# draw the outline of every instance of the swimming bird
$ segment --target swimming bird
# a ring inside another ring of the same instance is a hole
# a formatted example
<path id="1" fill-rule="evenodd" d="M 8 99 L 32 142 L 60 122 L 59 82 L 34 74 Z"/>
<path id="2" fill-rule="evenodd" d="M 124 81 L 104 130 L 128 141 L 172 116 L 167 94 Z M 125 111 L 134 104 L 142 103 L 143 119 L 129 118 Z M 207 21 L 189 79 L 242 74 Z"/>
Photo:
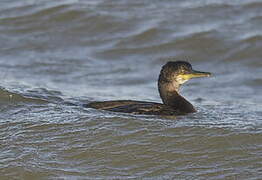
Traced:
<path id="1" fill-rule="evenodd" d="M 196 110 L 193 105 L 182 96 L 179 93 L 180 86 L 190 79 L 193 78 L 204 77 L 208 77 L 212 74 L 208 72 L 202 72 L 193 70 L 191 64 L 185 61 L 168 61 L 162 68 L 158 80 L 158 88 L 160 96 L 162 100 L 163 104 L 154 102 L 139 101 L 129 100 L 121 100 L 98 102 L 92 102 L 85 105 L 85 107 L 98 109 L 103 110 L 118 112 L 137 114 L 158 115 L 179 115 L 196 112 Z"/>

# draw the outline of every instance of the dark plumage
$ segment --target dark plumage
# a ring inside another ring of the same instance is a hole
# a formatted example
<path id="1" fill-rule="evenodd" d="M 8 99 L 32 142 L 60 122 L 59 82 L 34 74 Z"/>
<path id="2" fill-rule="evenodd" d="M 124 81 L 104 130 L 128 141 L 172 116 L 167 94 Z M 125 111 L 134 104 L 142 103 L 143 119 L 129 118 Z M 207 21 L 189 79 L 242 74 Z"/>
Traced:
<path id="1" fill-rule="evenodd" d="M 210 73 L 206 72 L 201 72 L 193 70 L 191 64 L 187 62 L 183 61 L 170 61 L 163 66 L 160 73 L 158 81 L 158 88 L 163 104 L 159 103 L 151 102 L 138 101 L 128 100 L 122 100 L 99 102 L 92 102 L 84 106 L 86 107 L 98 109 L 118 112 L 138 114 L 159 115 L 179 115 L 183 114 L 197 112 L 192 104 L 179 94 L 179 90 L 180 86 L 188 80 L 192 78 L 199 77 L 207 77 L 211 75 Z"/>

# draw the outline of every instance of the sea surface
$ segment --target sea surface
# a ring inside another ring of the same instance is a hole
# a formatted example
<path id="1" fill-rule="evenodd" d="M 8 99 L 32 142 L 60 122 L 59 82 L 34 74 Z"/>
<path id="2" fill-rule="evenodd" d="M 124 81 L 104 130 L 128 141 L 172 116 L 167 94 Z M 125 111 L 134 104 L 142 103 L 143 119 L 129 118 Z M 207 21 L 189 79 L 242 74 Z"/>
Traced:
<path id="1" fill-rule="evenodd" d="M 129 0 L 0 0 L 0 175 L 0 179 L 160 179 L 204 180 L 223 179 L 257 180 L 262 179 L 262 0 L 256 0 Z M 196 70 L 213 72 L 212 78 L 195 79 L 186 83 L 181 90 L 181 94 L 197 108 L 198 112 L 184 116 L 168 117 L 125 114 L 85 108 L 83 104 L 93 101 L 128 99 L 161 102 L 157 88 L 157 80 L 161 66 L 170 60 L 188 60 Z"/>

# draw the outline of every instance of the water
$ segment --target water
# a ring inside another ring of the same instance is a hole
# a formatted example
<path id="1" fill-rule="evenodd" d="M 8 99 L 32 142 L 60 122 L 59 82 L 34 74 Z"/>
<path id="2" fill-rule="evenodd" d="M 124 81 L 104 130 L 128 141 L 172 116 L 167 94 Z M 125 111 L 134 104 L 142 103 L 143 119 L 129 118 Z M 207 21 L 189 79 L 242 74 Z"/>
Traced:
<path id="1" fill-rule="evenodd" d="M 17 0 L 12 2 L 0 1 L 0 110 L 0 165 L 1 179 L 170 179 L 262 179 L 262 98 L 261 94 L 262 82 L 262 50 L 262 4 L 259 0 L 233 1 L 204 0 L 196 1 L 158 1 L 98 0 L 80 1 L 72 0 L 50 1 Z M 86 109 L 80 105 L 95 100 L 133 99 L 160 102 L 156 82 L 160 68 L 170 58 L 190 61 L 195 69 L 214 73 L 212 78 L 191 80 L 182 89 L 182 94 L 197 107 L 198 112 L 190 115 L 174 117 L 140 116 Z"/>

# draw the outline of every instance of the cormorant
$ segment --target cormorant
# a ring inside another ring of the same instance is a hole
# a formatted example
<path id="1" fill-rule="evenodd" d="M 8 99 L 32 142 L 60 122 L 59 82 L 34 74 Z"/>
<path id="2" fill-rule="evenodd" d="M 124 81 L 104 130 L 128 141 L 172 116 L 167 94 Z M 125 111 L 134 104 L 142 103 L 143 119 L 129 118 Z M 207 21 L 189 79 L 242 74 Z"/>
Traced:
<path id="1" fill-rule="evenodd" d="M 136 114 L 159 115 L 179 115 L 196 112 L 196 110 L 192 104 L 179 94 L 179 90 L 181 85 L 187 81 L 192 78 L 203 77 L 208 77 L 212 74 L 208 72 L 202 72 L 193 70 L 191 64 L 185 61 L 170 61 L 165 64 L 162 68 L 158 80 L 158 88 L 163 104 L 159 103 L 151 102 L 138 101 L 128 100 L 121 100 L 98 102 L 92 102 L 84 106 L 86 107 L 117 112 L 129 113 Z"/>

